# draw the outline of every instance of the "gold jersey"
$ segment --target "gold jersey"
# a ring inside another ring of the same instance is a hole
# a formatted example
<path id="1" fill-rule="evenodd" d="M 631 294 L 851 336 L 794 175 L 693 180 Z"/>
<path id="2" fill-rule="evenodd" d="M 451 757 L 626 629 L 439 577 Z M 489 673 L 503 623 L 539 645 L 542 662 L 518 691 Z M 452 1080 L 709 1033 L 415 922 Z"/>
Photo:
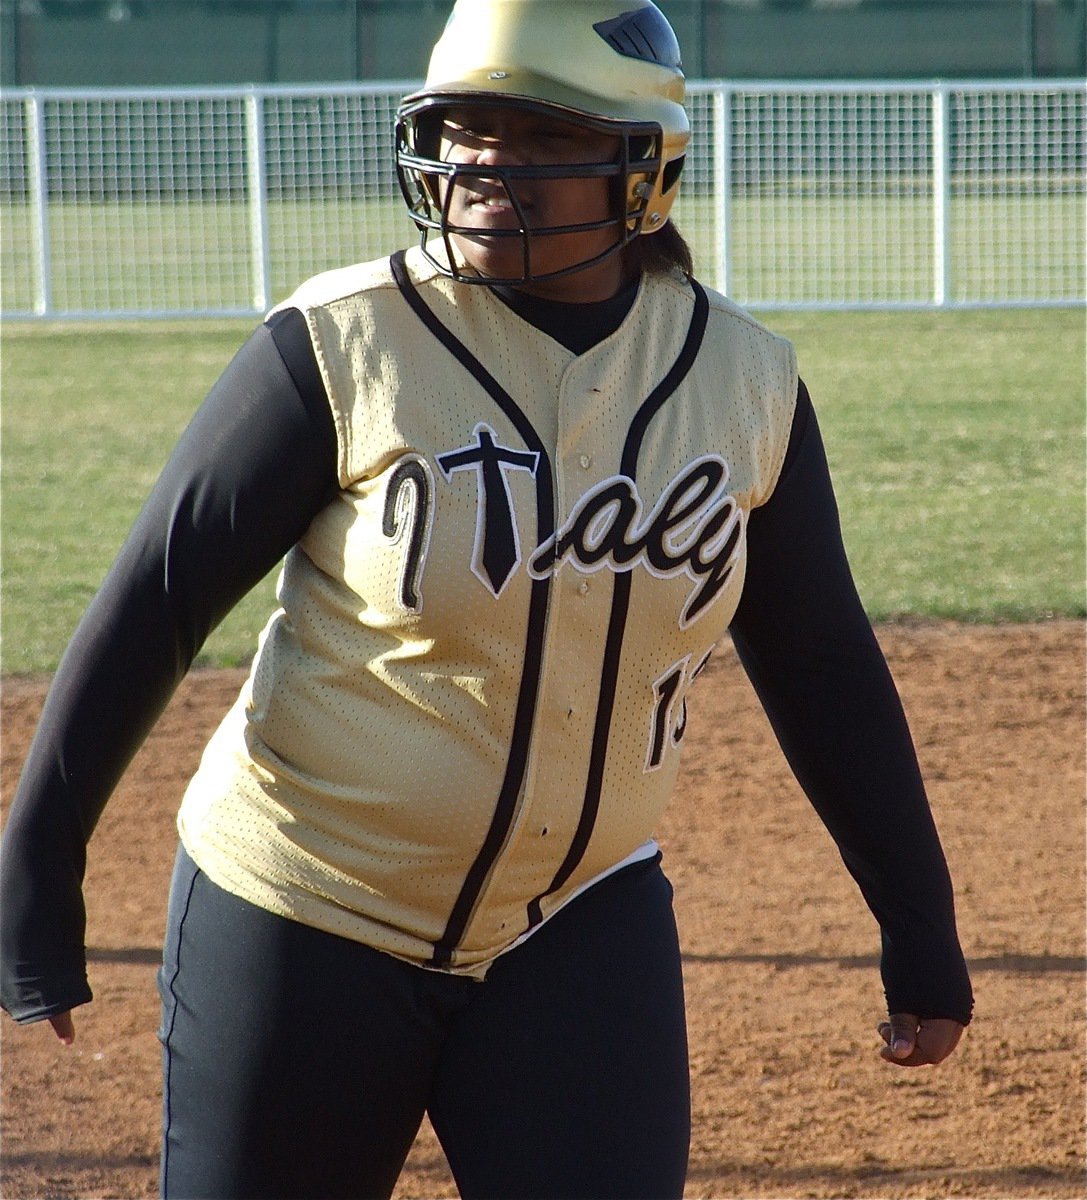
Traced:
<path id="1" fill-rule="evenodd" d="M 180 837 L 194 860 L 221 887 L 266 909 L 427 966 L 475 976 L 584 887 L 645 846 L 673 788 L 687 719 L 688 693 L 733 616 L 744 583 L 747 514 L 772 494 L 787 447 L 798 383 L 793 349 L 727 300 L 678 275 L 646 275 L 619 330 L 579 356 L 514 314 L 489 288 L 455 283 L 412 252 L 317 276 L 285 303 L 305 314 L 336 425 L 340 491 L 285 560 L 274 612 L 241 695 L 208 746 L 180 809 Z"/>

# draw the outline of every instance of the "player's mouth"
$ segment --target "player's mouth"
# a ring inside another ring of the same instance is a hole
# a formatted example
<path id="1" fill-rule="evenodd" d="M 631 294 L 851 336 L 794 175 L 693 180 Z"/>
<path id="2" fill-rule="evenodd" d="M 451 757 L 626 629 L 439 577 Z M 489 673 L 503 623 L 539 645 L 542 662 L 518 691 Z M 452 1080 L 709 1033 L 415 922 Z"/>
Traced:
<path id="1" fill-rule="evenodd" d="M 464 194 L 460 204 L 464 213 L 471 216 L 473 224 L 502 228 L 519 227 L 523 216 L 527 223 L 534 206 L 522 197 L 520 201 L 520 211 L 511 198 L 504 190 L 488 190 L 473 190 Z"/>

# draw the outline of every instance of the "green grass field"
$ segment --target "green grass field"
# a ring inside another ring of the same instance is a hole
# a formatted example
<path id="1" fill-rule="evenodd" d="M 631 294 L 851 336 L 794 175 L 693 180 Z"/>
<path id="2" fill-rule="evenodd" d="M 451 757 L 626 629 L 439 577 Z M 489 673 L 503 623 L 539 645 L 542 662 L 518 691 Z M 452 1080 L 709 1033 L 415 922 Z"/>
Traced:
<path id="1" fill-rule="evenodd" d="M 150 200 L 138 202 L 54 202 L 49 205 L 50 279 L 53 312 L 244 310 L 253 306 L 250 212 L 242 202 Z M 771 297 L 783 303 L 853 300 L 917 304 L 931 301 L 934 290 L 933 202 L 930 196 L 891 192 L 884 195 L 813 197 L 791 193 L 734 197 L 729 210 L 731 248 L 728 293 L 745 303 Z M 1076 299 L 1084 294 L 1084 194 L 1071 189 L 1030 195 L 954 195 L 950 204 L 947 298 L 956 301 Z M 271 298 L 283 298 L 300 279 L 333 266 L 369 259 L 412 237 L 412 229 L 398 196 L 372 200 L 269 201 L 266 214 Z M 32 312 L 35 301 L 34 232 L 29 206 L 0 202 L 0 305 L 6 313 Z M 722 288 L 715 197 L 695 192 L 680 199 L 676 217 L 695 251 L 701 279 Z"/>
<path id="2" fill-rule="evenodd" d="M 1075 310 L 987 310 L 964 313 L 770 313 L 766 322 L 797 344 L 802 371 L 816 402 L 838 493 L 847 544 L 865 603 L 874 618 L 950 618 L 969 621 L 1022 621 L 1084 614 L 1084 314 Z M 183 426 L 247 332 L 251 322 L 195 322 L 101 325 L 6 325 L 2 338 L 2 612 L 2 670 L 7 673 L 51 670 Z M 271 576 L 228 617 L 201 654 L 203 664 L 246 662 L 274 601 Z"/>

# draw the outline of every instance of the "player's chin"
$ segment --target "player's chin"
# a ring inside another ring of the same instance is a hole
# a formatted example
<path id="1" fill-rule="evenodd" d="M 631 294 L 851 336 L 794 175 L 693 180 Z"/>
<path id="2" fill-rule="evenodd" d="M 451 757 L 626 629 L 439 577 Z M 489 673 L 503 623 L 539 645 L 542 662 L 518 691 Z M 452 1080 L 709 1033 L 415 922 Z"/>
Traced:
<path id="1" fill-rule="evenodd" d="M 454 243 L 466 263 L 481 276 L 496 279 L 544 280 L 573 273 L 603 251 L 613 248 L 611 240 L 587 242 L 584 238 L 572 233 L 566 234 L 528 236 L 527 261 L 525 240 L 520 234 L 476 232 L 468 233 L 462 228 L 454 237 Z"/>
<path id="2" fill-rule="evenodd" d="M 497 236 L 482 231 L 478 233 L 468 233 L 461 231 L 453 237 L 454 244 L 466 263 L 481 275 L 496 279 L 521 277 L 525 270 L 524 239 L 518 234 L 514 236 Z"/>

